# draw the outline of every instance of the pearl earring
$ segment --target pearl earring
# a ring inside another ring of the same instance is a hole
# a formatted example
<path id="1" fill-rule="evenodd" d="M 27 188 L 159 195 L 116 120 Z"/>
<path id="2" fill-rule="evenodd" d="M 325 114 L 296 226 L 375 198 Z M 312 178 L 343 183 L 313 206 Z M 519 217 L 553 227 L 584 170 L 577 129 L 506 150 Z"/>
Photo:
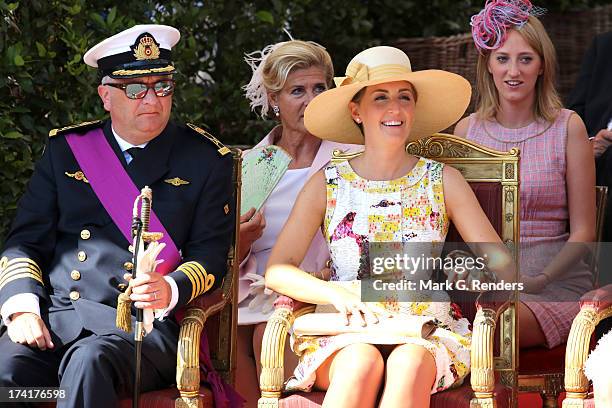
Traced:
<path id="1" fill-rule="evenodd" d="M 274 105 L 273 104 L 272 108 L 275 116 L 278 117 L 280 116 L 280 110 L 278 106 Z"/>

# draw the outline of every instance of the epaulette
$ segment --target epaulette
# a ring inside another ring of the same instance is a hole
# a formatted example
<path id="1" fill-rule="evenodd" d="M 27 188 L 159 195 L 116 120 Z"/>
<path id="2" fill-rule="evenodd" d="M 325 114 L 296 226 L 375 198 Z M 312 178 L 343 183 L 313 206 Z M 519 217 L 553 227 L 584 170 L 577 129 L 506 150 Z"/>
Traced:
<path id="1" fill-rule="evenodd" d="M 186 125 L 193 130 L 198 133 L 202 135 L 217 147 L 217 150 L 220 155 L 223 156 L 231 152 L 231 150 L 220 142 L 219 140 L 209 133 L 203 129 L 191 123 L 187 123 Z"/>
<path id="2" fill-rule="evenodd" d="M 82 132 L 88 130 L 92 128 L 99 127 L 103 121 L 99 120 L 84 122 L 77 124 L 55 129 L 52 129 L 49 133 L 49 137 L 53 137 L 55 136 L 64 134 L 70 131 L 75 131 Z"/>

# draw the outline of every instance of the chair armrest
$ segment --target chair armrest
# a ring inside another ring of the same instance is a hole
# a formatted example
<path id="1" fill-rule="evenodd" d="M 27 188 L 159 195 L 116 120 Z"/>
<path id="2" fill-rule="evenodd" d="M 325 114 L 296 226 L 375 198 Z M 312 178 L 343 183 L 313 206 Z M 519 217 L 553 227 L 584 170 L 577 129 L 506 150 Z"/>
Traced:
<path id="1" fill-rule="evenodd" d="M 495 384 L 494 371 L 494 338 L 497 318 L 499 315 L 495 310 L 488 308 L 484 308 L 479 306 L 473 324 L 471 354 L 471 386 L 477 399 L 486 399 L 493 398 L 493 392 Z"/>
<path id="2" fill-rule="evenodd" d="M 187 307 L 183 318 L 180 324 L 180 328 L 177 352 L 177 366 L 176 379 L 180 397 L 187 406 L 194 406 L 193 403 L 197 404 L 200 385 L 200 362 L 199 355 L 201 334 L 207 318 L 223 309 L 227 302 L 227 298 L 223 295 L 223 291 L 220 287 L 211 293 L 200 296 L 192 301 Z"/>
<path id="3" fill-rule="evenodd" d="M 496 324 L 498 317 L 510 306 L 513 292 L 505 291 L 496 291 L 494 292 L 484 292 L 479 295 L 476 301 L 477 310 L 473 325 L 471 352 L 471 385 L 474 395 L 470 406 L 484 407 L 495 406 L 495 397 L 493 392 L 495 387 L 494 364 L 494 344 Z"/>
<path id="4" fill-rule="evenodd" d="M 589 384 L 588 380 L 584 374 L 584 364 L 588 356 L 592 335 L 598 323 L 603 319 L 612 315 L 612 285 L 606 286 L 589 292 L 582 297 L 580 301 L 581 308 L 579 313 L 574 319 L 570 332 L 566 348 L 565 362 L 565 374 L 564 379 L 567 396 L 566 400 L 585 400 L 589 388 Z"/>
<path id="5" fill-rule="evenodd" d="M 258 407 L 277 407 L 284 383 L 284 358 L 285 344 L 288 332 L 292 325 L 296 317 L 314 311 L 314 306 L 299 302 L 285 296 L 280 296 L 274 303 L 275 310 L 267 322 L 262 341 L 261 359 L 262 369 L 260 377 L 260 383 L 261 397 L 258 402 Z"/>

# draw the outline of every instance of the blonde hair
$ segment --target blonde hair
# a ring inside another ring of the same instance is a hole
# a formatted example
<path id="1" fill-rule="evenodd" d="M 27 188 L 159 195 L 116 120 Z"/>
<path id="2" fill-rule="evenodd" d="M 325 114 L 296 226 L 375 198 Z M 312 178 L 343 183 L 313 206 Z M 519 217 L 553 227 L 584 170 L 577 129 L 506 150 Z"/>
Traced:
<path id="1" fill-rule="evenodd" d="M 555 80 L 557 65 L 557 59 L 554 46 L 541 22 L 535 16 L 530 16 L 525 24 L 520 28 L 515 27 L 511 28 L 520 34 L 523 39 L 536 51 L 542 62 L 542 74 L 538 76 L 536 83 L 536 98 L 533 109 L 534 117 L 550 122 L 554 121 L 559 111 L 563 106 L 555 87 Z M 479 54 L 477 68 L 477 79 L 478 101 L 477 113 L 479 117 L 486 119 L 494 117 L 500 108 L 499 95 L 491 74 L 488 70 L 488 64 L 492 51 Z"/>
<path id="2" fill-rule="evenodd" d="M 319 67 L 323 69 L 327 87 L 331 86 L 333 78 L 333 65 L 330 55 L 321 45 L 311 42 L 296 40 L 292 40 L 266 46 L 262 51 L 257 51 L 246 55 L 245 60 L 253 70 L 253 75 L 249 83 L 243 89 L 253 111 L 259 108 L 261 116 L 265 118 L 270 110 L 267 92 L 279 92 L 285 85 L 288 75 L 295 69 L 305 69 L 313 67 Z"/>

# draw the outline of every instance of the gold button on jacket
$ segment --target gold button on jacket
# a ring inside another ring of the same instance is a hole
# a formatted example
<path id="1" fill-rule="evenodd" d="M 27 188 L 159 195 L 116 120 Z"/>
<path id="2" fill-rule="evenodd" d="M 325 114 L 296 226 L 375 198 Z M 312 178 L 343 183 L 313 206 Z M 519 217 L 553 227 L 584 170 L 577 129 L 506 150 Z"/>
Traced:
<path id="1" fill-rule="evenodd" d="M 83 229 L 80 234 L 80 237 L 84 240 L 86 240 L 90 238 L 91 236 L 91 234 L 89 230 L 85 229 Z"/>
<path id="2" fill-rule="evenodd" d="M 133 268 L 133 263 L 129 261 L 126 261 L 123 265 L 124 269 L 127 271 L 131 271 Z"/>
<path id="3" fill-rule="evenodd" d="M 83 251 L 79 251 L 77 255 L 77 257 L 80 262 L 84 262 L 87 258 L 87 254 Z"/>
<path id="4" fill-rule="evenodd" d="M 80 297 L 80 293 L 77 291 L 71 291 L 69 296 L 71 300 L 75 301 L 79 299 Z"/>
<path id="5" fill-rule="evenodd" d="M 75 270 L 73 270 L 70 275 L 72 279 L 76 281 L 80 279 L 81 277 L 81 275 L 79 271 Z"/>

